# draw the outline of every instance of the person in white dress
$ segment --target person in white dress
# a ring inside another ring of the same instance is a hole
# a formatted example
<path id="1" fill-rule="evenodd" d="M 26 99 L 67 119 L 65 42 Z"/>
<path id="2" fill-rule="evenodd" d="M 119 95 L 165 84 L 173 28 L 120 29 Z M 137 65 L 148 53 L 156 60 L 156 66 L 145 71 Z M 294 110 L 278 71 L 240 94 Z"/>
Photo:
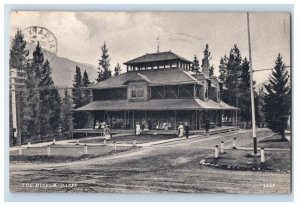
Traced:
<path id="1" fill-rule="evenodd" d="M 141 128 L 139 122 L 137 122 L 136 127 L 136 135 L 140 135 L 141 133 Z"/>
<path id="2" fill-rule="evenodd" d="M 182 122 L 179 123 L 178 132 L 178 137 L 180 138 L 184 136 L 184 127 Z"/>
<path id="3" fill-rule="evenodd" d="M 104 129 L 104 139 L 106 140 L 110 140 L 111 136 L 110 131 L 110 129 L 108 125 L 106 125 Z"/>

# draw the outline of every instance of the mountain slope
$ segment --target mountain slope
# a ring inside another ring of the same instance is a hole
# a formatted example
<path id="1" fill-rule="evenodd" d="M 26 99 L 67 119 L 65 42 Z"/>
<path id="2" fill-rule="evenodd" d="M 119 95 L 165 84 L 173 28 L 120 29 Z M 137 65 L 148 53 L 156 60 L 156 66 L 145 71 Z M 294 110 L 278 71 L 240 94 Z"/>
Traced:
<path id="1" fill-rule="evenodd" d="M 67 58 L 56 56 L 50 63 L 52 70 L 52 74 L 53 80 L 56 86 L 59 87 L 71 87 L 73 82 L 73 77 L 75 73 L 75 69 L 77 64 L 81 69 L 82 75 L 85 70 L 86 70 L 88 74 L 90 81 L 92 82 L 96 79 L 97 75 L 97 68 L 91 65 L 84 63 L 79 63 L 74 61 Z M 46 58 L 48 58 L 52 56 L 51 52 L 45 51 L 44 50 L 44 54 Z"/>

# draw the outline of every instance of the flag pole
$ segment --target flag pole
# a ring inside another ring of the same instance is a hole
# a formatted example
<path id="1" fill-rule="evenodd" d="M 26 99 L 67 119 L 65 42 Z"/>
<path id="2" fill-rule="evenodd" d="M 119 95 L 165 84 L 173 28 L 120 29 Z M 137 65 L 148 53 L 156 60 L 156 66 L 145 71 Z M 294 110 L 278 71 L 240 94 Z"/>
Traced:
<path id="1" fill-rule="evenodd" d="M 250 30 L 249 19 L 249 12 L 247 12 L 247 18 L 248 36 L 248 40 L 249 54 L 249 58 L 250 76 L 250 80 L 251 102 L 252 120 L 252 133 L 253 141 L 254 151 L 254 155 L 258 154 L 257 153 L 257 146 L 256 129 L 255 112 L 254 97 L 253 80 L 253 76 L 252 63 L 251 46 Z"/>

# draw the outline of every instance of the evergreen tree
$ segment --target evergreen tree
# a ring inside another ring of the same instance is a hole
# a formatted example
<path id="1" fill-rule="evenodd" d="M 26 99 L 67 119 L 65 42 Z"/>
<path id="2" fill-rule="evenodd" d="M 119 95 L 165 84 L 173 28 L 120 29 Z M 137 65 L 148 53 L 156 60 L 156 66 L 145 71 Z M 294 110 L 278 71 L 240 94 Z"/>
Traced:
<path id="1" fill-rule="evenodd" d="M 204 52 L 203 50 L 204 58 L 202 60 L 202 66 L 201 64 L 202 70 L 202 72 L 207 75 L 209 75 L 210 63 L 208 62 L 212 59 L 211 55 L 211 52 L 209 50 L 209 46 L 207 43 Z"/>
<path id="2" fill-rule="evenodd" d="M 237 46 L 238 45 L 234 45 L 234 48 L 231 49 L 227 64 L 227 76 L 225 82 L 225 86 L 227 87 L 228 91 L 227 103 L 234 106 L 239 107 L 239 97 L 240 93 L 239 89 L 240 77 L 242 58 L 240 52 L 240 51 Z"/>
<path id="3" fill-rule="evenodd" d="M 219 74 L 219 79 L 222 84 L 225 84 L 226 81 L 227 71 L 228 58 L 225 54 L 223 58 L 222 56 L 220 60 L 219 70 L 220 76 Z"/>
<path id="4" fill-rule="evenodd" d="M 17 73 L 18 77 L 25 77 L 25 73 L 24 69 L 28 60 L 27 59 L 29 54 L 29 50 L 27 49 L 26 48 L 26 41 L 24 40 L 24 36 L 21 31 L 22 30 L 18 29 L 16 34 L 12 41 L 10 51 L 10 56 L 9 63 L 10 69 L 14 68 L 17 69 Z M 24 79 L 23 82 L 25 81 Z"/>
<path id="5" fill-rule="evenodd" d="M 72 105 L 72 101 L 67 88 L 66 88 L 64 92 L 64 98 L 62 99 L 61 110 L 60 120 L 61 122 L 61 132 L 63 133 L 67 133 L 66 137 L 67 136 L 69 136 L 69 132 L 71 132 L 73 128 L 73 118 Z"/>
<path id="6" fill-rule="evenodd" d="M 92 100 L 92 93 L 90 89 L 84 89 L 82 92 L 83 99 L 83 103 L 81 104 L 85 105 L 91 102 Z M 86 70 L 85 70 L 83 74 L 82 85 L 82 87 L 90 87 L 92 83 L 90 81 L 87 73 Z"/>
<path id="7" fill-rule="evenodd" d="M 291 101 L 289 81 L 289 76 L 284 63 L 283 64 L 282 58 L 279 53 L 275 63 L 275 65 L 269 78 L 269 84 L 264 85 L 266 91 L 264 95 L 264 101 L 263 110 L 265 114 L 265 117 L 268 122 L 268 125 L 270 129 L 281 134 L 283 140 L 285 137 L 285 132 L 284 132 L 287 127 L 288 116 L 290 115 L 291 107 Z"/>
<path id="8" fill-rule="evenodd" d="M 9 56 L 10 56 L 9 61 L 9 68 L 12 69 L 16 69 L 17 75 L 16 73 L 17 78 L 15 80 L 16 86 L 15 84 L 15 89 L 23 89 L 25 86 L 26 72 L 26 68 L 28 63 L 28 59 L 29 51 L 26 47 L 26 41 L 24 40 L 24 36 L 21 31 L 22 30 L 18 29 L 13 39 L 11 44 Z M 24 103 L 24 92 L 19 91 L 15 91 L 16 99 L 17 100 L 16 105 L 16 112 L 18 116 L 19 121 L 18 122 L 18 131 L 19 135 L 23 141 L 22 134 L 23 113 Z M 12 112 L 11 114 L 12 109 L 11 107 L 10 109 L 10 135 L 11 141 L 14 145 L 18 142 L 13 137 L 13 131 Z M 10 108 L 12 104 L 11 103 L 12 99 L 11 92 L 9 96 L 10 100 Z M 20 141 L 19 144 L 21 143 Z"/>
<path id="9" fill-rule="evenodd" d="M 108 48 L 106 47 L 106 43 L 104 42 L 103 46 L 101 48 L 102 53 L 101 58 L 99 61 L 98 72 L 98 76 L 96 80 L 98 82 L 105 80 L 111 77 L 110 62 L 110 60 L 108 52 Z"/>
<path id="10" fill-rule="evenodd" d="M 79 66 L 76 66 L 76 69 L 73 81 L 72 97 L 73 103 L 73 108 L 76 109 L 84 105 L 84 102 L 82 90 L 81 88 L 83 84 L 82 83 L 82 77 L 81 70 Z M 80 112 L 78 111 L 74 113 L 74 128 L 84 128 L 85 126 L 86 120 L 84 112 Z"/>
<path id="11" fill-rule="evenodd" d="M 209 77 L 214 76 L 214 69 L 213 64 L 209 69 Z"/>
<path id="12" fill-rule="evenodd" d="M 242 64 L 242 70 L 240 78 L 241 78 L 240 84 L 239 87 L 241 95 L 240 96 L 240 104 L 241 120 L 246 122 L 247 123 L 251 121 L 252 119 L 251 107 L 251 103 L 250 76 L 250 70 L 249 63 L 246 57 L 243 61 Z"/>
<path id="13" fill-rule="evenodd" d="M 25 90 L 23 94 L 24 101 L 23 108 L 23 116 L 22 131 L 23 137 L 29 141 L 39 140 L 40 129 L 39 118 L 38 119 L 40 102 L 38 88 L 38 83 L 35 77 L 34 76 L 34 72 L 33 68 L 28 62 L 26 68 Z"/>
<path id="14" fill-rule="evenodd" d="M 61 104 L 61 98 L 59 94 L 58 90 L 56 87 L 52 87 L 52 89 L 50 89 L 50 93 L 49 96 L 50 100 L 49 115 L 50 135 L 57 135 L 59 134 L 60 126 L 61 128 L 60 122 Z"/>
<path id="15" fill-rule="evenodd" d="M 121 68 L 119 62 L 115 68 L 114 69 L 114 73 L 115 71 L 114 75 L 115 77 L 120 75 L 121 73 Z"/>
<path id="16" fill-rule="evenodd" d="M 200 73 L 201 72 L 200 69 L 199 61 L 196 55 L 194 55 L 194 58 L 192 66 L 192 71 L 196 73 Z"/>
<path id="17" fill-rule="evenodd" d="M 220 60 L 219 70 L 220 76 L 219 74 L 220 88 L 220 92 L 222 101 L 226 102 L 227 104 L 228 102 L 228 91 L 224 89 L 224 87 L 226 84 L 227 70 L 228 58 L 225 54 L 223 58 L 222 56 Z"/>
<path id="18" fill-rule="evenodd" d="M 49 61 L 44 59 L 44 55 L 40 46 L 39 41 L 33 54 L 33 57 L 31 62 L 31 66 L 34 72 L 36 80 L 38 81 L 39 95 L 40 100 L 39 113 L 38 117 L 40 121 L 39 120 L 40 128 L 40 134 L 42 139 L 45 136 L 50 137 L 48 135 L 57 134 L 59 129 L 60 124 L 59 120 L 60 112 L 60 102 L 61 100 L 57 90 L 52 79 L 52 69 L 50 65 Z"/>
<path id="19" fill-rule="evenodd" d="M 72 96 L 74 107 L 75 110 L 83 105 L 83 101 L 81 89 L 80 89 L 82 86 L 82 76 L 80 67 L 77 64 L 74 77 L 73 81 L 73 85 L 72 83 L 74 89 L 72 89 Z"/>

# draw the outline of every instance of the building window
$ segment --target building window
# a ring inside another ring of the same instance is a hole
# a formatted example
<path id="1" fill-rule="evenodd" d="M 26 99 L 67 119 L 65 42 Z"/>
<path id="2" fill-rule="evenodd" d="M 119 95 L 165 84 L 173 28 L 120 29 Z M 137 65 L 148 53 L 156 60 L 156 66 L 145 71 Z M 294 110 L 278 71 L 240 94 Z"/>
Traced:
<path id="1" fill-rule="evenodd" d="M 144 90 L 142 89 L 133 89 L 131 92 L 131 97 L 134 98 L 140 98 L 144 97 Z"/>

